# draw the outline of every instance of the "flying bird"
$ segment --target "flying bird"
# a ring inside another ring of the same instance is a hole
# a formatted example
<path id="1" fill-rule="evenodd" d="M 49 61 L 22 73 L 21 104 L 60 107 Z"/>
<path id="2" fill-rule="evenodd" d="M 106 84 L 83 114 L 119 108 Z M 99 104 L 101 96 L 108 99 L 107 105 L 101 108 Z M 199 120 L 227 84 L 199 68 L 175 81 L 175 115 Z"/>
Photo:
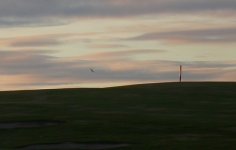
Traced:
<path id="1" fill-rule="evenodd" d="M 95 72 L 94 69 L 90 68 L 89 69 L 90 71 L 94 73 Z"/>

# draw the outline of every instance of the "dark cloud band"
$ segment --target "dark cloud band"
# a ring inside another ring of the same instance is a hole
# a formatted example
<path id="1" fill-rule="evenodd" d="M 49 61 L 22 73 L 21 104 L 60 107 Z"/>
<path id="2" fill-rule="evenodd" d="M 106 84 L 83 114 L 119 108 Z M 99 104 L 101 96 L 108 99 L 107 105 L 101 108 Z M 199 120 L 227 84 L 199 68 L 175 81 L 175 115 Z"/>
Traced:
<path id="1" fill-rule="evenodd" d="M 129 39 L 130 40 L 145 40 L 143 41 L 149 40 L 164 41 L 171 42 L 177 39 L 178 41 L 187 42 L 196 42 L 194 43 L 203 42 L 225 42 L 223 43 L 231 42 L 235 42 L 236 40 L 236 28 L 221 28 L 217 29 L 200 29 L 192 30 L 172 31 L 168 32 L 150 33 L 146 33 L 139 36 L 134 37 Z"/>
<path id="2" fill-rule="evenodd" d="M 6 1 L 0 1 L 0 25 L 10 26 L 17 25 L 21 25 L 28 24 L 32 25 L 36 23 L 43 25 L 44 24 L 56 24 L 60 24 L 65 20 L 69 20 L 73 18 L 84 17 L 90 17 L 88 18 L 98 17 L 102 18 L 107 17 L 128 17 L 142 15 L 158 14 L 183 13 L 187 13 L 213 11 L 235 11 L 236 5 L 236 1 L 234 0 L 193 0 L 164 0 L 166 1 L 148 0 L 144 1 L 138 0 L 76 0 L 8 0 Z"/>

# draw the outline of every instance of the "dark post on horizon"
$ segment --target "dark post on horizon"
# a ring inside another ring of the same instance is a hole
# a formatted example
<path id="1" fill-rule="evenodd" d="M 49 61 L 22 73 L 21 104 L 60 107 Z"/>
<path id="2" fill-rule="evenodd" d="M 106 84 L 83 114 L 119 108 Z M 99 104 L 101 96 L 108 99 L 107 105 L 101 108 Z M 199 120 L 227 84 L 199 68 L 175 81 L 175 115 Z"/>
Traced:
<path id="1" fill-rule="evenodd" d="M 180 65 L 180 68 L 179 79 L 180 84 L 182 81 L 182 65 Z"/>

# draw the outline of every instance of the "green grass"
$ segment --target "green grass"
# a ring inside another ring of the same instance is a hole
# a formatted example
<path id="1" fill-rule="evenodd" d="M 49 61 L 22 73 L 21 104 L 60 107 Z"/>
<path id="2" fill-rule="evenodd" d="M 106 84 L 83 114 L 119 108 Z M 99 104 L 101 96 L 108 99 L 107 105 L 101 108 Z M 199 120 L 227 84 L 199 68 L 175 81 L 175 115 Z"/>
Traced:
<path id="1" fill-rule="evenodd" d="M 174 83 L 152 84 L 128 86 L 102 89 L 67 89 L 49 90 L 27 91 L 0 92 L 0 122 L 11 121 L 53 120 L 57 120 L 66 121 L 66 123 L 53 127 L 47 127 L 20 129 L 4 130 L 0 129 L 0 149 L 6 150 L 28 145 L 44 143 L 75 142 L 118 142 L 132 144 L 127 148 L 122 148 L 122 150 L 223 150 L 236 150 L 236 83 L 203 83 Z"/>

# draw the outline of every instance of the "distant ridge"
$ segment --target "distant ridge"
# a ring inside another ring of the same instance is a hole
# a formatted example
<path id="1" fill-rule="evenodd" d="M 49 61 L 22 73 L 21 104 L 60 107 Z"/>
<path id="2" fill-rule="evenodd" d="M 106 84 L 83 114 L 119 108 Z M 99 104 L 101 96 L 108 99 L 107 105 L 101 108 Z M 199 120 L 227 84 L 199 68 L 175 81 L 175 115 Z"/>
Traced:
<path id="1" fill-rule="evenodd" d="M 235 85 L 236 87 L 236 82 L 227 82 L 221 81 L 223 82 L 205 81 L 194 82 L 190 81 L 192 82 L 181 82 L 183 83 L 177 82 L 169 82 L 153 83 L 146 83 L 140 84 L 126 85 L 122 86 L 110 87 L 108 88 L 143 88 L 148 87 L 165 86 L 172 86 L 183 85 L 188 86 L 186 85 L 191 86 L 189 85 L 196 86 L 211 86 L 216 85 L 214 86 L 219 85 Z"/>
<path id="2" fill-rule="evenodd" d="M 236 82 L 216 82 L 206 81 L 194 82 L 190 81 L 192 82 L 181 82 L 183 83 L 177 82 L 169 82 L 151 83 L 146 83 L 136 84 L 117 86 L 112 87 L 96 88 L 64 88 L 46 89 L 40 89 L 24 90 L 20 90 L 4 91 L 0 91 L 0 93 L 5 92 L 17 92 L 38 91 L 64 91 L 73 90 L 71 91 L 79 90 L 83 90 L 87 91 L 92 90 L 112 89 L 120 89 L 135 88 L 133 89 L 142 88 L 159 88 L 163 87 L 170 88 L 189 87 L 206 87 L 223 86 L 236 86 Z"/>

